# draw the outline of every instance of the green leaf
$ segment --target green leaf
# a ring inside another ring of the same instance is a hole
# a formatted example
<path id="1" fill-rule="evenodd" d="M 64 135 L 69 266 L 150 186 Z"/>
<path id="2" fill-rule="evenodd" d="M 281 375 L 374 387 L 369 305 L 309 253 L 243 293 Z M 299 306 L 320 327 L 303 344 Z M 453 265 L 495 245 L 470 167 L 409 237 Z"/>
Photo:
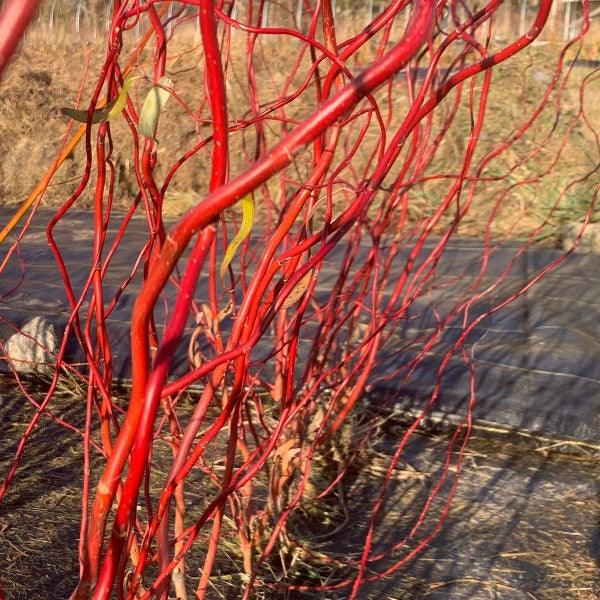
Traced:
<path id="1" fill-rule="evenodd" d="M 143 135 L 156 141 L 155 137 L 161 112 L 164 108 L 170 96 L 169 90 L 164 88 L 172 88 L 172 80 L 166 77 L 162 77 L 158 85 L 154 85 L 149 91 L 144 102 L 140 113 L 139 124 L 139 130 Z"/>
<path id="2" fill-rule="evenodd" d="M 220 277 L 223 279 L 228 268 L 234 257 L 238 247 L 247 237 L 253 228 L 255 207 L 252 195 L 250 193 L 241 199 L 242 207 L 242 222 L 238 232 L 227 248 L 222 262 L 220 268 Z"/>
<path id="3" fill-rule="evenodd" d="M 116 100 L 98 109 L 93 112 L 91 122 L 94 124 L 108 121 L 119 115 L 125 107 L 129 89 L 134 80 L 138 79 L 138 76 L 129 76 L 124 81 L 123 86 Z M 88 123 L 88 111 L 75 109 L 65 107 L 60 109 L 60 113 L 79 122 L 84 123 Z"/>
<path id="4" fill-rule="evenodd" d="M 61 114 L 82 123 L 87 123 L 88 119 L 88 111 L 69 108 L 67 106 L 60 109 Z M 92 115 L 91 123 L 95 124 L 108 121 L 110 112 L 116 102 L 111 102 L 111 103 L 101 108 L 94 111 Z"/>

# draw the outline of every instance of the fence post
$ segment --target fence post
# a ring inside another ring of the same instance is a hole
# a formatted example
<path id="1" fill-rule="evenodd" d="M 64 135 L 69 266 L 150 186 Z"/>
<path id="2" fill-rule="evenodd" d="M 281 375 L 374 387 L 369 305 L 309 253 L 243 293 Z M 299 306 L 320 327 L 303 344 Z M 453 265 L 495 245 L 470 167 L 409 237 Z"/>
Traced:
<path id="1" fill-rule="evenodd" d="M 526 18 L 527 4 L 527 0 L 521 0 L 520 20 L 519 35 L 521 36 L 525 33 L 526 27 Z"/>
<path id="2" fill-rule="evenodd" d="M 83 5 L 85 0 L 78 0 L 76 8 L 75 23 L 75 30 L 78 35 L 80 32 L 80 22 Z"/>
<path id="3" fill-rule="evenodd" d="M 169 38 L 170 37 L 172 33 L 172 23 L 173 9 L 174 3 L 172 2 L 169 6 L 167 16 L 167 23 L 166 34 Z"/>
<path id="4" fill-rule="evenodd" d="M 55 12 L 56 4 L 56 0 L 52 0 L 51 9 L 50 7 L 49 21 L 48 25 L 50 30 L 53 30 Z"/>
<path id="5" fill-rule="evenodd" d="M 564 26 L 563 37 L 564 41 L 568 41 L 571 36 L 570 28 L 571 30 L 571 2 L 568 0 L 566 0 L 565 5 L 565 11 Z"/>
<path id="6" fill-rule="evenodd" d="M 231 10 L 230 15 L 233 20 L 236 20 L 237 12 L 237 2 L 235 2 L 232 7 Z M 230 32 L 231 37 L 235 36 L 237 31 L 236 27 L 231 27 Z"/>

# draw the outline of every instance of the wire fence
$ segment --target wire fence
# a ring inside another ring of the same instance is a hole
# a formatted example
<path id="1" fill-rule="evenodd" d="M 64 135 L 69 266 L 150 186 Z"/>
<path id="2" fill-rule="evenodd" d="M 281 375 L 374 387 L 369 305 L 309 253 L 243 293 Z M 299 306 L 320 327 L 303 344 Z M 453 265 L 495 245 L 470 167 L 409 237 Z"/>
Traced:
<path id="1" fill-rule="evenodd" d="M 97 38 L 100 32 L 110 28 L 113 0 L 44 0 L 38 18 L 38 27 L 50 32 L 58 28 L 72 32 L 86 40 Z M 247 8 L 236 5 L 231 16 L 247 24 L 252 23 L 264 27 L 307 27 L 315 8 L 316 0 L 264 0 L 259 15 L 255 7 L 253 15 Z M 582 0 L 558 0 L 554 4 L 548 24 L 539 41 L 544 42 L 572 39 L 581 25 Z M 498 13 L 494 36 L 504 39 L 524 34 L 536 12 L 537 3 L 526 0 L 507 0 Z M 337 26 L 349 28 L 362 28 L 387 6 L 387 0 L 337 0 L 332 3 Z M 397 29 L 402 31 L 408 17 L 408 9 L 398 18 Z M 179 2 L 174 1 L 168 10 L 167 20 L 179 9 Z M 470 2 L 468 9 L 473 11 L 481 8 L 482 2 Z M 192 18 L 197 7 L 181 7 Z M 144 15 L 137 26 L 142 30 L 146 24 Z M 600 0 L 591 2 L 599 7 L 591 13 L 600 12 Z"/>

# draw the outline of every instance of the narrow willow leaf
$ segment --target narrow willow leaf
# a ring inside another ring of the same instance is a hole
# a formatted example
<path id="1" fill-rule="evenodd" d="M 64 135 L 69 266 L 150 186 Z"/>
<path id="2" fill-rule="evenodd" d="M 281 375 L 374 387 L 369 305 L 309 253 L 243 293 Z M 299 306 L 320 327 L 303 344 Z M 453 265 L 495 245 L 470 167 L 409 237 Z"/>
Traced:
<path id="1" fill-rule="evenodd" d="M 73 119 L 78 122 L 87 123 L 88 117 L 88 111 L 69 108 L 67 107 L 60 108 L 60 113 L 63 115 Z M 95 124 L 108 121 L 110 110 L 115 106 L 116 101 L 94 111 L 92 115 L 91 123 Z"/>
<path id="2" fill-rule="evenodd" d="M 155 85 L 149 90 L 142 107 L 139 120 L 139 131 L 148 138 L 155 139 L 160 113 L 164 108 L 170 96 L 170 92 L 166 88 L 172 88 L 172 80 L 166 77 L 162 77 L 159 81 L 159 85 Z"/>
<path id="3" fill-rule="evenodd" d="M 92 114 L 91 122 L 95 124 L 108 121 L 119 115 L 123 110 L 125 106 L 129 89 L 134 80 L 139 78 L 136 76 L 130 76 L 125 79 L 119 95 L 116 100 L 102 107 L 95 110 Z M 88 119 L 88 111 L 75 109 L 65 107 L 60 109 L 60 113 L 79 122 L 87 123 Z"/>
<path id="4" fill-rule="evenodd" d="M 132 83 L 140 77 L 134 76 L 128 76 L 125 80 L 121 91 L 113 106 L 109 111 L 108 120 L 112 119 L 119 115 L 125 108 L 129 89 Z"/>
<path id="5" fill-rule="evenodd" d="M 227 248 L 222 262 L 220 268 L 220 277 L 223 279 L 228 268 L 234 257 L 238 247 L 247 237 L 251 231 L 254 221 L 254 213 L 255 209 L 253 197 L 250 194 L 242 198 L 242 222 L 238 232 Z"/>
<path id="6" fill-rule="evenodd" d="M 286 298 L 283 303 L 282 308 L 286 309 L 290 307 L 298 301 L 303 295 L 307 289 L 311 281 L 313 271 L 312 269 L 304 275 L 292 290 Z"/>

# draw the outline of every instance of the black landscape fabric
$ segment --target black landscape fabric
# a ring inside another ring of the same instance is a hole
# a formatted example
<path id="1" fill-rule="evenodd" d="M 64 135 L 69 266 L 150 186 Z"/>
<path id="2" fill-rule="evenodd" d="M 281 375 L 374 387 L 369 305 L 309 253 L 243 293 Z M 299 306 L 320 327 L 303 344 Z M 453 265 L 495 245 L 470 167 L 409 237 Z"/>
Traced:
<path id="1" fill-rule="evenodd" d="M 484 424 L 573 440 L 600 441 L 600 303 L 599 256 L 575 254 L 508 306 L 484 319 L 469 335 L 464 348 L 476 371 L 476 391 L 475 420 Z M 369 400 L 412 415 L 421 412 L 434 388 L 442 359 L 462 332 L 462 314 L 448 323 L 438 343 L 428 352 L 411 377 L 405 380 L 406 366 L 419 352 L 423 338 L 435 331 L 438 318 L 463 296 L 481 267 L 482 245 L 479 241 L 460 239 L 450 242 L 436 270 L 435 284 L 411 307 L 405 319 L 396 322 L 380 355 L 369 385 Z M 19 326 L 40 314 L 62 327 L 70 313 L 56 264 L 46 242 L 45 227 L 51 213 L 40 210 L 22 244 L 20 256 L 15 255 L 0 278 L 0 314 L 4 338 L 12 325 Z M 74 289 L 81 290 L 89 271 L 93 235 L 88 212 L 73 212 L 57 226 L 56 237 L 67 264 Z M 531 246 L 514 261 L 500 286 L 468 309 L 471 321 L 526 284 L 536 274 L 562 254 L 558 251 Z M 470 372 L 459 350 L 450 360 L 441 380 L 440 393 L 432 412 L 434 417 L 454 422 L 464 416 L 469 399 Z M 140 281 L 138 276 L 122 295 L 109 321 L 117 377 L 129 377 L 129 320 Z M 134 263 L 147 231 L 145 220 L 136 218 L 129 228 L 106 276 L 107 295 L 114 294 Z M 495 282 L 520 246 L 517 242 L 500 245 L 490 256 L 486 274 L 478 289 Z M 325 295 L 335 277 L 341 254 L 334 251 L 328 258 L 319 277 L 317 296 Z M 174 360 L 174 373 L 186 369 L 185 343 Z M 271 350 L 268 338 L 252 352 L 258 358 Z M 400 275 L 405 263 L 401 255 L 395 263 L 393 276 Z M 9 208 L 1 208 L 0 217 L 5 223 L 11 213 Z M 200 281 L 197 294 L 200 299 L 206 291 L 206 282 Z M 108 235 L 116 233 L 117 218 Z M 310 340 L 305 339 L 302 350 L 306 351 Z M 70 358 L 82 360 L 75 354 Z"/>

